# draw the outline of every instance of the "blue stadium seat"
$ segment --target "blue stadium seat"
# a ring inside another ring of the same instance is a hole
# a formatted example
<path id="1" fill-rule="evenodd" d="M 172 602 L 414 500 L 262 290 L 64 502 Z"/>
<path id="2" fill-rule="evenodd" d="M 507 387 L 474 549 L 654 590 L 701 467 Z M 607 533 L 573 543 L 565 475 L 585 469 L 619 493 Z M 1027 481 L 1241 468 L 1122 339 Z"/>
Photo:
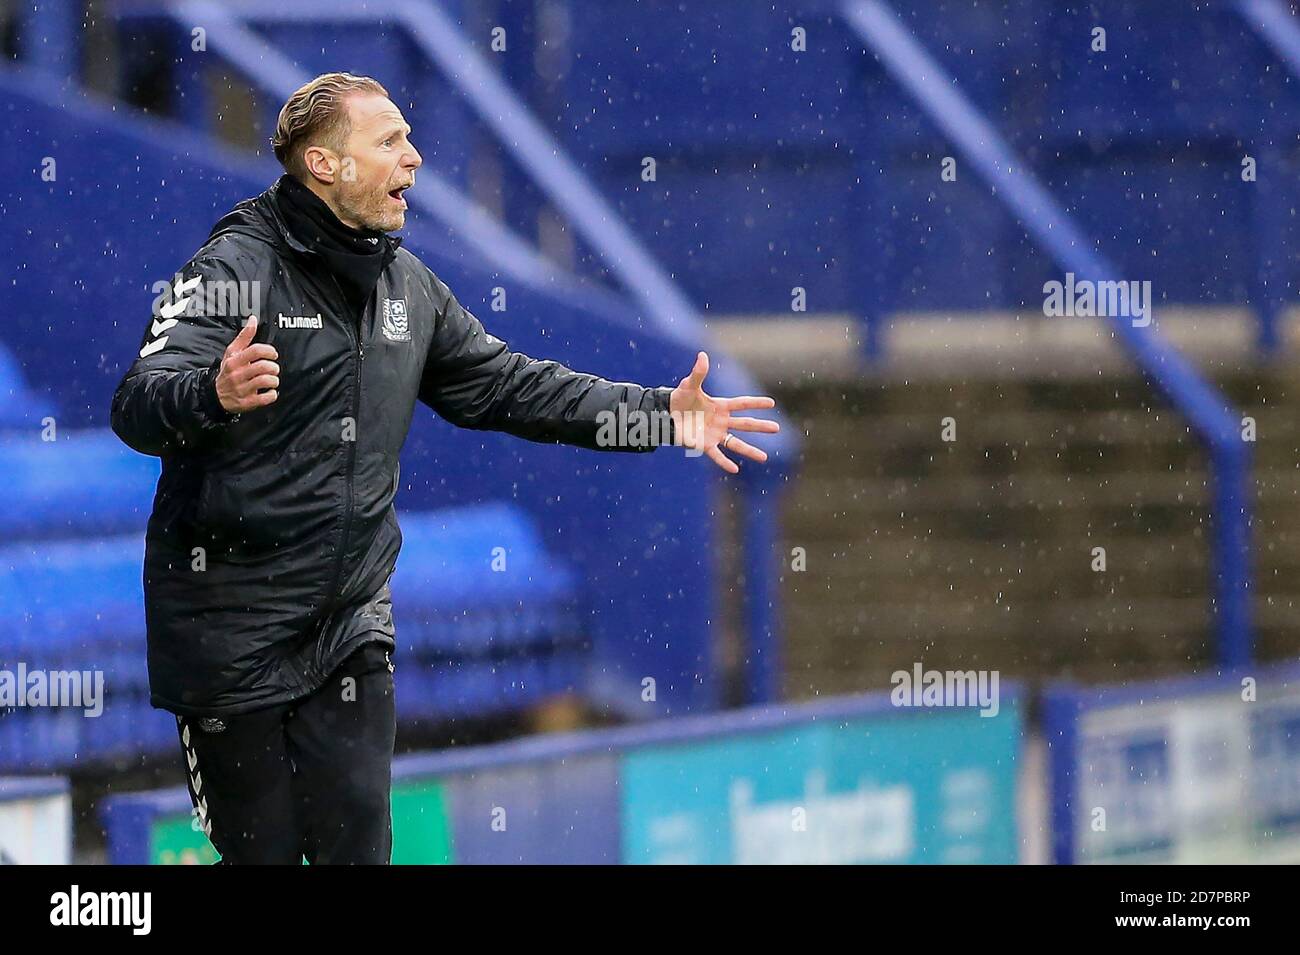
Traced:
<path id="1" fill-rule="evenodd" d="M 486 504 L 441 511 L 401 515 L 403 547 L 391 585 L 401 646 L 414 652 L 452 656 L 483 654 L 495 649 L 553 642 L 554 635 L 573 629 L 572 598 L 575 592 L 575 575 L 565 564 L 548 554 L 526 514 L 507 504 Z"/>
<path id="2" fill-rule="evenodd" d="M 524 513 L 510 504 L 489 504 L 402 516 L 404 547 L 392 582 L 399 643 L 398 706 L 402 719 L 439 719 L 511 710 L 581 684 L 585 659 L 573 570 L 545 551 L 535 527 Z M 0 719 L 0 770 L 44 771 L 168 753 L 175 743 L 171 716 L 151 708 L 148 697 L 141 575 L 143 536 L 138 532 L 67 540 L 26 540 L 0 548 L 0 668 L 103 671 L 105 708 L 97 719 L 72 709 L 19 708 Z M 37 447 L 27 440 L 0 442 L 0 460 L 18 460 L 34 474 L 38 465 L 50 473 L 82 472 L 98 491 L 71 496 L 58 520 L 66 526 L 109 526 L 131 514 L 126 498 L 148 501 L 147 470 L 126 468 L 95 434 Z M 90 518 L 71 512 L 86 501 L 99 507 Z"/>
<path id="3" fill-rule="evenodd" d="M 8 506 L 0 510 L 0 540 L 41 540 L 53 538 L 81 538 L 144 531 L 160 469 L 159 460 L 132 452 L 108 429 L 57 432 L 57 441 L 44 441 L 39 433 L 0 434 L 0 461 L 4 462 Z"/>
<path id="4" fill-rule="evenodd" d="M 0 430 L 19 429 L 39 429 L 44 418 L 56 415 L 54 402 L 37 394 L 28 387 L 24 379 L 19 362 L 14 354 L 4 344 L 0 342 Z"/>

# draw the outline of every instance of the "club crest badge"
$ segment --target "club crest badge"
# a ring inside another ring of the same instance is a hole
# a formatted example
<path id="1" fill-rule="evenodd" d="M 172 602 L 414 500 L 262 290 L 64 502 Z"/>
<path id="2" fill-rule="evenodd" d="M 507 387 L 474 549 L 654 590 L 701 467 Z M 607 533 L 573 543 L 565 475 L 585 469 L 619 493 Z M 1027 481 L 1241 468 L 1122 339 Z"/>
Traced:
<path id="1" fill-rule="evenodd" d="M 382 302 L 382 331 L 385 337 L 394 342 L 407 342 L 411 340 L 406 303 L 403 299 L 389 299 L 385 298 Z"/>

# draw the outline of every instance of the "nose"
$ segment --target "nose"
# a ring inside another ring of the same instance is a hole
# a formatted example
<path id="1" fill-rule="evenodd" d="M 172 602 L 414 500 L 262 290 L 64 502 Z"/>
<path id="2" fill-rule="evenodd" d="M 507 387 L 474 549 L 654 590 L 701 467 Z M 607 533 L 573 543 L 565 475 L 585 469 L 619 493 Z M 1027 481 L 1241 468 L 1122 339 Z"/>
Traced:
<path id="1" fill-rule="evenodd" d="M 408 155 L 404 159 L 403 165 L 413 170 L 421 166 L 423 161 L 421 156 L 418 151 L 414 146 L 410 146 Z"/>

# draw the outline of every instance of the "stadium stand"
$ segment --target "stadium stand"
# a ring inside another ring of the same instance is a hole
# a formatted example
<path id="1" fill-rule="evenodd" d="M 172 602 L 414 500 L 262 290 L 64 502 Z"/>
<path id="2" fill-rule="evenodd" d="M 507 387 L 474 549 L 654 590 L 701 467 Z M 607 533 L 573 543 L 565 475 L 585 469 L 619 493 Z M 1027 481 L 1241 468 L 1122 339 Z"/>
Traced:
<path id="1" fill-rule="evenodd" d="M 263 147 L 288 80 L 336 66 L 380 75 L 407 109 L 430 174 L 407 241 L 511 345 L 617 378 L 675 382 L 699 342 L 655 313 L 594 235 L 572 226 L 568 208 L 435 56 L 448 42 L 483 60 L 495 26 L 526 51 L 491 68 L 629 232 L 724 349 L 719 390 L 746 378 L 739 359 L 774 389 L 803 439 L 735 489 L 700 480 L 693 461 L 596 458 L 418 420 L 404 454 L 400 507 L 406 542 L 395 580 L 402 718 L 410 723 L 519 709 L 568 689 L 630 718 L 712 710 L 728 699 L 728 671 L 745 673 L 734 699 L 810 698 L 883 686 L 902 661 L 1000 671 L 1013 680 L 1129 681 L 1298 656 L 1300 433 L 1295 353 L 1297 79 L 1300 38 L 1284 4 L 1212 0 L 1199 4 L 824 0 L 777 5 L 731 0 L 685 5 L 468 2 L 213 4 L 134 0 L 99 17 L 82 37 L 56 4 L 35 2 L 17 68 L 0 70 L 0 110 L 59 160 L 57 181 L 0 194 L 6 217 L 26 227 L 0 231 L 0 258 L 15 264 L 0 305 L 21 320 L 0 330 L 0 456 L 18 503 L 0 514 L 0 660 L 18 653 L 109 667 L 126 705 L 99 726 L 38 714 L 0 721 L 0 772 L 126 758 L 170 747 L 170 727 L 144 700 L 137 565 L 153 464 L 114 447 L 102 431 L 110 388 L 137 338 L 151 285 L 200 243 L 214 216 L 276 175 Z M 1121 344 L 1114 323 L 1045 315 L 1044 283 L 1061 278 L 1073 254 L 1154 287 L 1154 324 Z M 30 182 L 41 155 L 0 151 L 0 183 Z M 637 691 L 646 675 L 657 677 L 660 700 L 647 708 Z M 509 574 L 487 571 L 493 546 L 508 547 Z M 54 444 L 35 436 L 51 415 L 61 430 Z M 193 48 L 198 22 L 210 26 L 210 51 Z M 1009 199 L 1008 178 L 1038 186 Z M 67 381 L 44 382 L 44 367 L 66 369 Z M 950 417 L 956 440 L 937 438 Z"/>

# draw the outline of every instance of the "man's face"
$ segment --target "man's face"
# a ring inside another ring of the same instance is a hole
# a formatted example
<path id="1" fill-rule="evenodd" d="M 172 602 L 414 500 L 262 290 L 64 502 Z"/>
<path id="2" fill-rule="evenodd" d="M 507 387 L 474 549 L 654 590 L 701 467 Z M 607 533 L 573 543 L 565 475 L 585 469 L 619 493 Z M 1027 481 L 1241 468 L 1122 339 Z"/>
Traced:
<path id="1" fill-rule="evenodd" d="M 342 221 L 351 226 L 391 232 L 403 228 L 407 205 L 402 193 L 414 183 L 416 170 L 422 163 L 422 157 L 407 138 L 411 130 L 399 109 L 386 97 L 375 94 L 352 95 L 346 101 L 351 123 L 351 132 L 342 152 L 343 166 L 334 191 L 336 211 Z"/>

